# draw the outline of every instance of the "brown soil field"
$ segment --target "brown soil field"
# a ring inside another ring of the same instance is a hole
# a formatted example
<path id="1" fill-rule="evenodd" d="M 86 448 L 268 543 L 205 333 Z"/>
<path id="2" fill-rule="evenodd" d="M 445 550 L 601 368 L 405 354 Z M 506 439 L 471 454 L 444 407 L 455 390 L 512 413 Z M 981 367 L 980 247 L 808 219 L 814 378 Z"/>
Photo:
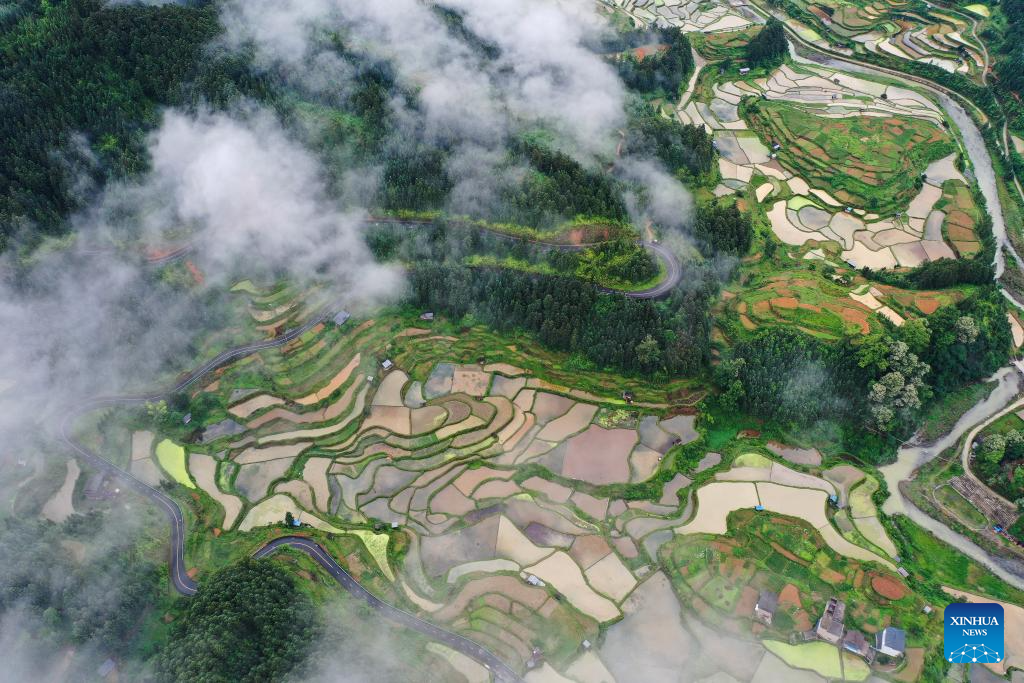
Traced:
<path id="1" fill-rule="evenodd" d="M 749 585 L 743 587 L 741 596 L 735 605 L 733 615 L 739 617 L 746 617 L 751 615 L 759 597 L 758 591 L 751 586 Z"/>
<path id="2" fill-rule="evenodd" d="M 361 355 L 357 353 L 344 368 L 343 368 L 323 387 L 317 391 L 303 397 L 296 399 L 296 403 L 303 405 L 312 405 L 326 398 L 337 389 L 344 385 L 350 376 L 353 370 L 359 365 Z"/>
<path id="3" fill-rule="evenodd" d="M 857 308 L 830 303 L 824 305 L 825 309 L 837 314 L 842 318 L 845 323 L 853 324 L 858 326 L 862 334 L 869 334 L 870 328 L 866 312 Z"/>
<path id="4" fill-rule="evenodd" d="M 516 483 L 509 481 L 492 480 L 484 483 L 473 492 L 473 498 L 479 501 L 488 498 L 506 498 L 517 494 L 521 492 L 520 488 Z"/>
<path id="5" fill-rule="evenodd" d="M 539 477 L 532 477 L 523 482 L 523 486 L 528 489 L 540 492 L 553 501 L 563 503 L 567 501 L 573 492 L 570 488 L 546 480 Z"/>
<path id="6" fill-rule="evenodd" d="M 778 297 L 770 300 L 770 303 L 773 308 L 777 308 L 789 310 L 793 310 L 798 307 L 799 303 L 794 297 Z"/>
<path id="7" fill-rule="evenodd" d="M 629 455 L 637 440 L 637 433 L 633 430 L 614 429 L 606 430 L 596 425 L 591 425 L 587 430 L 569 440 L 561 474 L 566 477 L 594 484 L 627 483 L 630 477 Z"/>
<path id="8" fill-rule="evenodd" d="M 234 462 L 240 465 L 257 463 L 281 459 L 292 459 L 304 450 L 309 447 L 310 443 L 298 443 L 260 448 L 250 447 L 234 458 Z"/>
<path id="9" fill-rule="evenodd" d="M 813 448 L 806 449 L 793 447 L 775 442 L 768 442 L 767 448 L 777 455 L 791 462 L 804 465 L 820 465 L 822 458 L 820 452 Z"/>
<path id="10" fill-rule="evenodd" d="M 475 367 L 463 367 L 457 366 L 454 372 L 452 386 L 452 393 L 463 393 L 471 396 L 480 397 L 486 395 L 490 380 L 490 375 Z"/>
<path id="11" fill-rule="evenodd" d="M 795 585 L 791 584 L 787 584 L 779 594 L 779 605 L 783 607 L 794 607 L 800 609 L 802 608 L 799 591 Z"/>
<path id="12" fill-rule="evenodd" d="M 893 577 L 875 574 L 871 578 L 871 585 L 875 592 L 888 599 L 894 600 L 898 600 L 904 597 L 908 592 L 907 587 L 902 583 Z"/>
<path id="13" fill-rule="evenodd" d="M 567 413 L 574 404 L 572 400 L 559 395 L 542 392 L 538 392 L 534 400 L 533 411 L 536 417 L 537 424 L 545 424 L 550 421 Z"/>
<path id="14" fill-rule="evenodd" d="M 609 503 L 608 499 L 598 498 L 582 492 L 574 492 L 571 497 L 572 502 L 576 504 L 583 512 L 598 520 L 603 520 L 607 513 Z"/>
<path id="15" fill-rule="evenodd" d="M 238 417 L 246 418 L 255 412 L 261 409 L 285 403 L 283 399 L 265 394 L 262 394 L 229 408 L 229 412 Z"/>
<path id="16" fill-rule="evenodd" d="M 828 583 L 833 584 L 837 584 L 841 582 L 845 579 L 844 575 L 834 570 L 828 569 L 819 570 L 819 578 Z"/>
<path id="17" fill-rule="evenodd" d="M 458 489 L 453 486 L 447 486 L 438 493 L 431 499 L 430 508 L 433 512 L 454 515 L 462 515 L 476 508 L 475 504 Z"/>
<path id="18" fill-rule="evenodd" d="M 916 296 L 914 299 L 915 306 L 925 315 L 929 315 L 935 312 L 940 307 L 940 302 L 935 299 L 922 296 Z"/>
<path id="19" fill-rule="evenodd" d="M 975 241 L 975 236 L 973 230 L 956 225 L 949 225 L 947 228 L 947 233 L 950 241 Z"/>
<path id="20" fill-rule="evenodd" d="M 925 648 L 907 648 L 905 655 L 907 664 L 903 670 L 894 676 L 897 680 L 909 683 L 918 680 L 923 669 Z"/>
<path id="21" fill-rule="evenodd" d="M 967 228 L 974 228 L 974 221 L 964 211 L 954 210 L 949 213 L 946 219 L 948 226 L 959 226 Z"/>
<path id="22" fill-rule="evenodd" d="M 569 551 L 570 556 L 579 563 L 583 569 L 587 569 L 610 553 L 611 549 L 607 543 L 601 536 L 593 535 L 578 536 L 573 543 Z"/>

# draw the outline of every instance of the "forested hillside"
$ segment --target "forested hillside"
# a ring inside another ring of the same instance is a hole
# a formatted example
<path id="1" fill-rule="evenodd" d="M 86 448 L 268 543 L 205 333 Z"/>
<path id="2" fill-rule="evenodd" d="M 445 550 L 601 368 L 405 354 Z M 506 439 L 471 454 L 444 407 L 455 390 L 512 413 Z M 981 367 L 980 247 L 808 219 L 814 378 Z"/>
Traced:
<path id="1" fill-rule="evenodd" d="M 57 234 L 64 230 L 68 212 L 83 205 L 92 182 L 139 173 L 145 168 L 144 134 L 158 122 L 159 106 L 182 102 L 186 96 L 185 84 L 199 76 L 203 46 L 219 31 L 214 7 L 127 5 L 107 8 L 102 0 L 61 0 L 45 4 L 23 0 L 8 18 L 0 39 L 0 81 L 5 95 L 0 99 L 0 250 L 6 249 L 13 237 L 20 236 L 31 242 L 40 234 Z"/>

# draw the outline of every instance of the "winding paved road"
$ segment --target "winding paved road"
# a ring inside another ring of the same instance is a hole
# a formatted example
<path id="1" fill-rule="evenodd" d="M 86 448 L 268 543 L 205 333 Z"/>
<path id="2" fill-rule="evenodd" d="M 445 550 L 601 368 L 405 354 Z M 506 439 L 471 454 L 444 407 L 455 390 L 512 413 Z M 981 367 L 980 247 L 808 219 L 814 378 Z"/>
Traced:
<path id="1" fill-rule="evenodd" d="M 106 407 L 144 404 L 183 390 L 211 371 L 232 361 L 259 351 L 283 345 L 300 336 L 327 318 L 329 314 L 321 312 L 302 325 L 292 329 L 275 338 L 249 344 L 223 352 L 186 376 L 169 390 L 149 395 L 101 397 L 90 400 L 67 412 L 59 425 L 60 440 L 79 458 L 117 480 L 131 490 L 149 499 L 165 514 L 171 527 L 169 569 L 169 576 L 174 589 L 186 596 L 195 595 L 198 584 L 186 573 L 184 556 L 185 544 L 185 525 L 181 509 L 175 501 L 162 491 L 143 482 L 78 442 L 72 437 L 75 419 L 89 412 Z M 475 660 L 492 672 L 497 681 L 513 683 L 521 680 L 515 672 L 490 651 L 469 639 L 446 630 L 382 601 L 363 587 L 334 560 L 324 548 L 311 539 L 295 536 L 275 538 L 253 554 L 255 558 L 264 558 L 285 545 L 306 553 L 325 569 L 351 595 L 362 600 L 384 618 L 417 631 Z"/>
<path id="2" fill-rule="evenodd" d="M 313 559 L 353 596 L 361 599 L 384 618 L 409 628 L 474 659 L 494 674 L 495 680 L 512 682 L 521 680 L 515 672 L 491 652 L 473 641 L 444 629 L 380 600 L 361 585 L 331 557 L 322 546 L 308 538 L 297 536 L 287 536 L 274 539 L 258 550 L 253 556 L 258 559 L 267 557 L 282 547 L 290 547 L 305 553 Z"/>

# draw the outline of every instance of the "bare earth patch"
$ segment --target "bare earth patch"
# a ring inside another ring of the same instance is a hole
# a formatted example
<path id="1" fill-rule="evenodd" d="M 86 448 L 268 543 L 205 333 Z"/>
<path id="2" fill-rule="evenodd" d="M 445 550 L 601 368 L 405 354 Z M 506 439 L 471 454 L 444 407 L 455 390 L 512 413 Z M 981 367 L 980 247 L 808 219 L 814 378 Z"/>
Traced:
<path id="1" fill-rule="evenodd" d="M 315 528 L 332 533 L 343 533 L 341 530 L 300 509 L 288 495 L 278 494 L 262 502 L 250 510 L 239 527 L 239 531 L 247 531 L 257 527 L 283 523 L 287 512 L 291 512 L 294 517 Z"/>
<path id="2" fill-rule="evenodd" d="M 243 508 L 242 502 L 239 498 L 233 495 L 221 492 L 216 485 L 216 470 L 217 462 L 212 456 L 192 452 L 189 456 L 189 469 L 195 481 L 200 488 L 223 507 L 225 514 L 222 526 L 223 530 L 231 530 Z"/>
<path id="3" fill-rule="evenodd" d="M 294 401 L 300 405 L 313 405 L 327 398 L 331 394 L 346 383 L 354 369 L 358 367 L 360 360 L 360 354 L 357 353 L 344 368 L 337 373 L 327 384 L 317 391 L 305 396 L 299 398 Z"/>
<path id="4" fill-rule="evenodd" d="M 581 431 L 590 423 L 597 411 L 597 406 L 584 403 L 577 403 L 564 415 L 551 421 L 538 433 L 537 438 L 549 441 L 560 442 Z"/>
<path id="5" fill-rule="evenodd" d="M 592 587 L 598 591 L 610 597 L 617 602 L 621 601 L 633 590 L 636 585 L 635 579 L 616 554 L 610 553 L 586 570 L 586 577 Z"/>
<path id="6" fill-rule="evenodd" d="M 634 430 L 617 429 L 607 430 L 592 424 L 586 431 L 569 440 L 561 474 L 566 477 L 594 484 L 624 483 L 630 480 L 629 455 L 637 440 L 637 434 Z"/>
<path id="7" fill-rule="evenodd" d="M 131 458 L 133 461 L 151 457 L 153 443 L 155 438 L 153 433 L 146 431 L 134 431 L 131 437 Z"/>
<path id="8" fill-rule="evenodd" d="M 532 567 L 527 567 L 524 571 L 534 574 L 557 589 L 577 609 L 601 622 L 609 621 L 618 617 L 620 613 L 614 603 L 596 593 L 586 582 L 580 569 L 565 552 L 559 551 Z"/>
<path id="9" fill-rule="evenodd" d="M 230 408 L 229 412 L 238 417 L 242 418 L 246 418 L 259 410 L 274 406 L 283 404 L 284 400 L 267 394 L 263 394 L 250 399 Z"/>
<path id="10" fill-rule="evenodd" d="M 67 469 L 65 478 L 61 487 L 44 505 L 42 509 L 42 516 L 53 522 L 60 524 L 75 512 L 72 501 L 75 484 L 80 474 L 80 469 L 76 460 L 72 458 L 67 461 Z"/>
<path id="11" fill-rule="evenodd" d="M 467 366 L 456 366 L 454 370 L 451 391 L 453 393 L 463 393 L 470 396 L 479 397 L 485 396 L 490 382 L 490 374 L 481 370 L 477 367 Z"/>
<path id="12" fill-rule="evenodd" d="M 372 406 L 384 406 L 401 407 L 405 405 L 402 398 L 402 389 L 409 378 L 407 374 L 400 370 L 392 370 L 380 383 L 372 401 Z"/>
<path id="13" fill-rule="evenodd" d="M 874 574 L 871 579 L 871 585 L 875 592 L 884 597 L 891 600 L 898 600 L 904 597 L 908 592 L 907 587 L 901 582 L 893 577 L 884 575 Z"/>
<path id="14" fill-rule="evenodd" d="M 787 446 L 776 442 L 768 442 L 767 448 L 777 455 L 797 464 L 817 466 L 821 464 L 822 458 L 820 452 L 813 448 L 805 449 Z"/>

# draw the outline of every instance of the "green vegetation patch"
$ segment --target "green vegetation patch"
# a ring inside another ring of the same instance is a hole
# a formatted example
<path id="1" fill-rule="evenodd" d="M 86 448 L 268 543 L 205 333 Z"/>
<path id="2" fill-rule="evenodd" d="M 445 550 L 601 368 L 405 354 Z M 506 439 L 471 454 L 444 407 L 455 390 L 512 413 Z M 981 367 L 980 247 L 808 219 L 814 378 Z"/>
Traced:
<path id="1" fill-rule="evenodd" d="M 739 467 L 770 468 L 772 464 L 772 460 L 763 455 L 753 452 L 740 454 L 734 461 L 734 466 Z"/>
<path id="2" fill-rule="evenodd" d="M 178 483 L 194 490 L 196 486 L 192 480 L 186 466 L 186 453 L 185 448 L 168 439 L 164 439 L 156 446 L 156 456 L 161 467 Z"/>
<path id="3" fill-rule="evenodd" d="M 394 581 L 395 577 L 390 567 L 387 556 L 387 550 L 390 539 L 388 534 L 380 533 L 376 533 L 366 530 L 348 530 L 347 533 L 357 537 L 362 541 L 367 551 L 376 562 L 381 570 L 390 580 Z"/>
<path id="4" fill-rule="evenodd" d="M 822 642 L 814 642 L 797 645 L 792 645 L 778 641 L 765 641 L 764 645 L 771 652 L 779 657 L 791 667 L 795 668 L 812 670 L 827 678 L 841 678 L 842 674 L 839 657 L 839 651 L 835 645 Z"/>
<path id="5" fill-rule="evenodd" d="M 745 117 L 752 128 L 769 144 L 779 143 L 778 159 L 786 167 L 812 185 L 831 187 L 833 195 L 842 202 L 859 206 L 884 215 L 905 209 L 921 184 L 920 176 L 929 163 L 952 153 L 956 148 L 949 135 L 930 122 L 907 117 L 876 117 L 860 116 L 835 119 L 820 117 L 802 108 L 780 101 L 752 101 L 745 109 Z"/>
<path id="6" fill-rule="evenodd" d="M 730 513 L 726 536 L 693 535 L 677 536 L 661 547 L 659 557 L 684 603 L 697 605 L 703 619 L 715 623 L 731 622 L 729 628 L 739 631 L 749 628 L 753 605 L 742 602 L 762 591 L 771 591 L 785 596 L 763 638 L 786 641 L 793 633 L 810 630 L 829 596 L 837 596 L 848 604 L 846 626 L 871 634 L 893 623 L 904 628 L 914 641 L 936 638 L 941 624 L 924 613 L 925 596 L 907 590 L 900 599 L 890 600 L 877 593 L 871 585 L 875 576 L 903 586 L 903 580 L 873 563 L 866 563 L 840 555 L 827 546 L 819 532 L 802 521 L 780 515 L 743 510 Z"/>

